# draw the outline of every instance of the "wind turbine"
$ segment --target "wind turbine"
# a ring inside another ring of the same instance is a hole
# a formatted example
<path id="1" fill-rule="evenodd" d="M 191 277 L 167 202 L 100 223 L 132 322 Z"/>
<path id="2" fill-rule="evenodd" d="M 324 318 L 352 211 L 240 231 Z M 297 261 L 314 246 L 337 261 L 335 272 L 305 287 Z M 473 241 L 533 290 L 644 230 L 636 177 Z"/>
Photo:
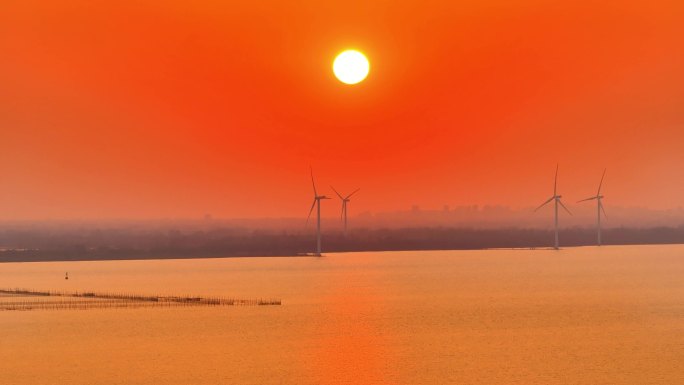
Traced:
<path id="1" fill-rule="evenodd" d="M 602 200 L 604 197 L 601 193 L 602 182 L 603 182 L 606 171 L 605 168 L 600 181 L 597 193 L 596 195 L 579 201 L 578 202 L 588 201 L 593 200 L 597 200 L 597 234 L 598 246 L 601 246 L 602 242 L 601 237 L 601 213 L 603 210 L 603 217 L 607 217 L 604 209 L 602 204 Z"/>
<path id="2" fill-rule="evenodd" d="M 353 195 L 361 189 L 359 188 L 358 188 L 351 193 L 345 197 L 343 197 L 332 185 L 331 187 L 342 201 L 342 204 L 341 219 L 343 219 L 344 225 L 344 233 L 346 237 L 347 231 L 347 205 L 350 200 L 351 196 Z"/>
<path id="3" fill-rule="evenodd" d="M 557 165 L 554 182 L 554 189 L 553 196 L 546 201 L 534 210 L 535 212 L 550 202 L 554 200 L 554 216 L 555 238 L 555 242 L 554 247 L 557 251 L 559 249 L 558 228 L 558 207 L 559 205 L 565 209 L 571 216 L 572 214 L 562 202 L 561 200 L 562 196 L 557 194 L 557 185 L 558 165 Z"/>
<path id="4" fill-rule="evenodd" d="M 321 232 L 320 228 L 321 222 L 321 211 L 320 206 L 321 200 L 326 199 L 331 199 L 324 195 L 318 195 L 316 188 L 312 168 L 311 170 L 311 177 L 314 193 L 314 199 L 309 214 L 307 218 L 307 224 L 314 209 L 317 205 L 317 248 L 316 255 L 321 257 Z"/>

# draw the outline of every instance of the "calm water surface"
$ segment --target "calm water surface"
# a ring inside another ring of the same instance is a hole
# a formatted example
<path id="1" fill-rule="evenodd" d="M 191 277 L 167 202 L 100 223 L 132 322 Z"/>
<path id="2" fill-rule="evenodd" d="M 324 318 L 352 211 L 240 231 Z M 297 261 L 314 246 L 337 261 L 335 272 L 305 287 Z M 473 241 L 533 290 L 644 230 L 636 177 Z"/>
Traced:
<path id="1" fill-rule="evenodd" d="M 281 298 L 284 306 L 204 308 L 71 310 L 0 312 L 0 384 L 490 384 L 684 384 L 684 245 L 668 246 L 585 247 L 560 250 L 501 250 L 330 254 L 326 257 L 27 263 L 0 264 L 0 286 L 55 290 L 119 291 L 146 294 L 182 294 Z M 71 280 L 62 279 L 67 270 Z"/>

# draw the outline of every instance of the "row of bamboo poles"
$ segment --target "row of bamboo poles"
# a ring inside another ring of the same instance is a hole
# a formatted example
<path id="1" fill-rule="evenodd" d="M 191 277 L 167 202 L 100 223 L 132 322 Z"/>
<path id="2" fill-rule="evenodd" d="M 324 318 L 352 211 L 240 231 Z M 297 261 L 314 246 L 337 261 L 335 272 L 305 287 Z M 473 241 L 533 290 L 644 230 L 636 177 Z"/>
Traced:
<path id="1" fill-rule="evenodd" d="M 125 293 L 66 292 L 60 291 L 43 291 L 24 289 L 0 289 L 0 310 L 48 310 L 71 309 L 120 308 L 159 307 L 221 306 L 260 306 L 281 305 L 281 299 L 242 299 L 222 297 L 176 296 L 144 295 Z"/>

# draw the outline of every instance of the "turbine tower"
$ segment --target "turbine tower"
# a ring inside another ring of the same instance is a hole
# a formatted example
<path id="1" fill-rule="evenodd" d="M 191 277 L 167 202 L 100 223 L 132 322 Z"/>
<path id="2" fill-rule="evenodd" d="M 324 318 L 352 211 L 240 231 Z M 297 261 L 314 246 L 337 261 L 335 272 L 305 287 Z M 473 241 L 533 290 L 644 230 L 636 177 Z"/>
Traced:
<path id="1" fill-rule="evenodd" d="M 342 205 L 341 218 L 343 220 L 344 226 L 344 234 L 346 237 L 347 233 L 347 223 L 348 225 L 347 216 L 347 205 L 350 200 L 351 196 L 353 195 L 361 189 L 359 188 L 358 188 L 351 193 L 345 197 L 343 197 L 332 185 L 331 187 L 333 190 L 341 200 L 342 201 Z"/>
<path id="2" fill-rule="evenodd" d="M 314 193 L 314 200 L 307 218 L 307 224 L 314 209 L 317 205 L 317 243 L 316 256 L 321 256 L 321 231 L 320 227 L 321 223 L 321 211 L 320 206 L 321 200 L 326 199 L 331 199 L 326 196 L 322 195 L 318 195 L 316 188 L 312 168 L 311 170 L 311 177 Z"/>
<path id="3" fill-rule="evenodd" d="M 602 204 L 602 200 L 604 197 L 601 193 L 602 182 L 603 182 L 606 171 L 605 168 L 600 181 L 597 193 L 596 195 L 579 201 L 578 202 L 588 201 L 593 200 L 597 200 L 597 238 L 598 246 L 602 246 L 601 231 L 601 214 L 603 211 L 603 216 L 607 217 L 604 209 Z"/>
<path id="4" fill-rule="evenodd" d="M 562 196 L 557 194 L 557 186 L 558 164 L 557 166 L 554 181 L 554 189 L 553 196 L 546 201 L 534 210 L 535 212 L 550 202 L 554 200 L 554 218 L 555 238 L 554 249 L 559 250 L 558 225 L 558 207 L 559 205 L 565 209 L 571 216 L 572 214 L 562 202 L 561 200 Z"/>

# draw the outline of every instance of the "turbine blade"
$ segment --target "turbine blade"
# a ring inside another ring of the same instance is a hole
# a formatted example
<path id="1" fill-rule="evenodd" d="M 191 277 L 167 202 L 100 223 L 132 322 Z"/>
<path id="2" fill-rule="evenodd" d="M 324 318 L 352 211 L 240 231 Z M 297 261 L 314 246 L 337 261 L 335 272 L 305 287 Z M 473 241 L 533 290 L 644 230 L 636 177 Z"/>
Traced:
<path id="1" fill-rule="evenodd" d="M 554 196 L 557 195 L 557 183 L 558 169 L 558 165 L 557 163 L 556 173 L 555 171 L 554 186 Z"/>
<path id="2" fill-rule="evenodd" d="M 577 203 L 583 202 L 585 201 L 594 200 L 598 198 L 595 196 L 593 197 L 592 197 L 584 199 L 577 201 Z"/>
<path id="3" fill-rule="evenodd" d="M 572 214 L 567 207 L 563 204 L 561 200 L 559 198 L 558 202 L 571 216 Z"/>
<path id="4" fill-rule="evenodd" d="M 599 204 L 600 208 L 603 213 L 604 217 L 607 218 L 607 216 L 605 210 L 601 201 L 599 199 Z"/>
<path id="5" fill-rule="evenodd" d="M 309 220 L 314 209 L 316 204 L 316 199 L 314 199 L 311 208 L 307 217 L 306 225 L 307 223 L 308 225 Z"/>
<path id="6" fill-rule="evenodd" d="M 343 200 L 344 199 L 340 193 L 331 185 L 332 186 L 330 186 L 337 195 L 339 198 Z"/>
<path id="7" fill-rule="evenodd" d="M 315 183 L 313 175 L 312 167 L 310 165 L 310 168 L 312 184 L 315 196 L 318 196 L 316 189 Z"/>
<path id="8" fill-rule="evenodd" d="M 553 197 L 550 198 L 542 204 L 535 209 L 534 212 L 535 212 L 550 202 L 555 198 Z"/>
<path id="9" fill-rule="evenodd" d="M 603 182 L 606 171 L 606 169 L 604 169 L 604 171 L 602 175 L 598 190 L 597 195 L 597 196 L 600 195 L 601 188 L 602 186 L 602 182 Z"/>
<path id="10" fill-rule="evenodd" d="M 345 200 L 343 200 L 341 212 L 341 216 L 340 217 L 342 221 L 344 213 L 345 211 L 346 205 L 344 201 Z"/>
<path id="11" fill-rule="evenodd" d="M 359 188 L 358 188 L 355 190 L 346 197 L 346 199 L 348 199 L 353 195 L 361 189 Z"/>

